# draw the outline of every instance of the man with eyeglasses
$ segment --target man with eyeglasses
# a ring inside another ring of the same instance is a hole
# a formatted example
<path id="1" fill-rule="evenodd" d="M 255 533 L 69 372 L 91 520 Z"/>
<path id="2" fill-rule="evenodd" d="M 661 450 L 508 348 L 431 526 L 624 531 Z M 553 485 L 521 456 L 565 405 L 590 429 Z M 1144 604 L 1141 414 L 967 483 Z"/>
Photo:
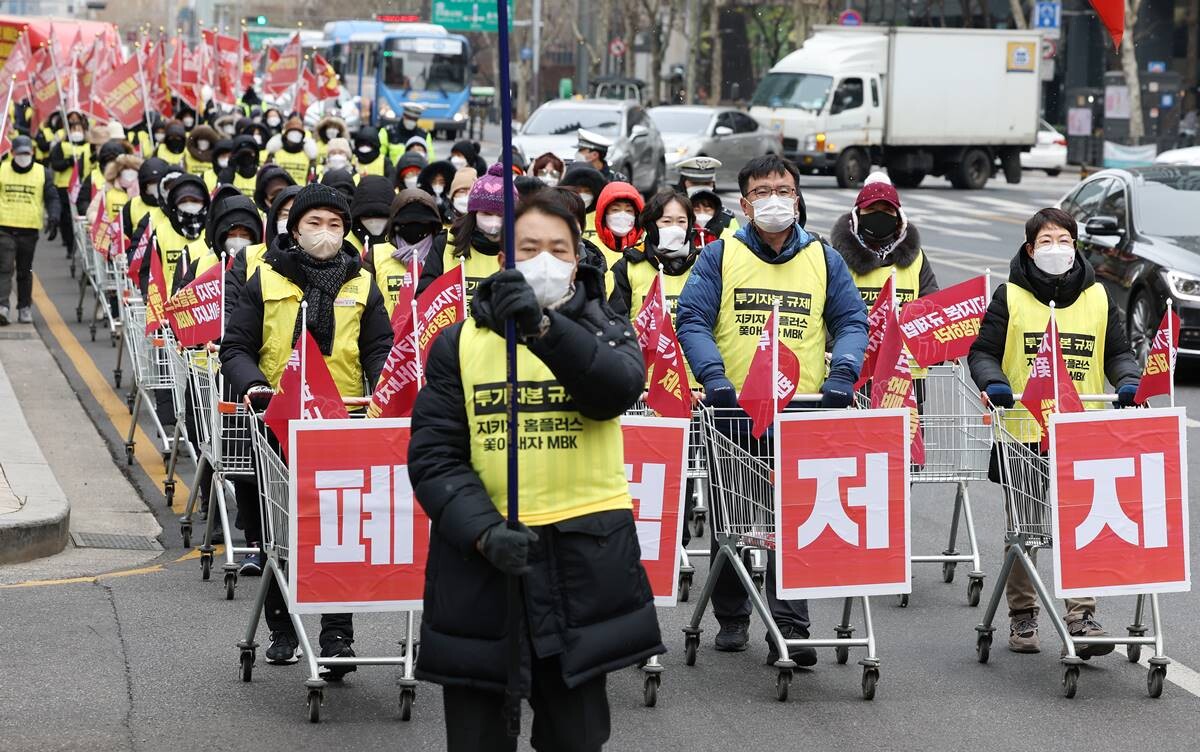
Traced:
<path id="1" fill-rule="evenodd" d="M 773 302 L 779 301 L 779 337 L 800 359 L 800 375 L 796 394 L 821 393 L 820 407 L 843 408 L 850 405 L 868 337 L 866 307 L 839 252 L 804 230 L 797 218 L 801 200 L 798 188 L 799 171 L 793 163 L 776 155 L 766 155 L 749 161 L 738 175 L 741 206 L 749 221 L 729 239 L 718 239 L 703 248 L 678 301 L 676 320 L 680 343 L 694 374 L 704 386 L 706 404 L 718 408 L 734 408 Z M 721 627 L 714 644 L 717 650 L 735 652 L 747 649 L 751 607 L 746 593 L 730 566 L 720 573 L 712 595 L 713 611 Z M 808 639 L 810 624 L 806 600 L 782 601 L 775 597 L 773 560 L 769 559 L 765 592 L 772 616 L 786 639 Z M 790 658 L 802 667 L 816 664 L 816 653 L 812 647 L 790 648 Z M 774 644 L 768 640 L 768 665 L 779 660 Z M 825 357 L 832 352 L 827 374 Z"/>

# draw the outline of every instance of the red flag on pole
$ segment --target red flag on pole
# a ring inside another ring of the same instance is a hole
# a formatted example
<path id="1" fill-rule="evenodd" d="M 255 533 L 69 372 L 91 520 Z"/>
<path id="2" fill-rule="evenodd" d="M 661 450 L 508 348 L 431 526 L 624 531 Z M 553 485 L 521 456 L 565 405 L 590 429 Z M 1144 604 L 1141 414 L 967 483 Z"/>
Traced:
<path id="1" fill-rule="evenodd" d="M 650 384 L 646 399 L 646 405 L 663 417 L 689 418 L 692 411 L 691 389 L 678 340 L 669 316 L 665 316 L 661 323 L 654 361 L 650 370 Z"/>
<path id="2" fill-rule="evenodd" d="M 1180 319 L 1168 302 L 1168 307 L 1158 328 L 1145 364 L 1135 399 L 1135 403 L 1142 404 L 1151 397 L 1159 395 L 1173 395 L 1173 378 L 1177 357 L 1180 326 Z"/>
<path id="3" fill-rule="evenodd" d="M 0 67 L 0 81 L 8 80 L 14 82 L 15 86 L 14 96 L 16 100 L 31 99 L 29 88 L 29 73 L 32 68 L 33 51 L 30 44 L 29 33 L 26 31 L 21 33 L 12 47 L 2 69 Z"/>
<path id="4" fill-rule="evenodd" d="M 367 411 L 368 418 L 409 417 L 419 389 L 421 371 L 411 330 L 411 315 L 402 317 L 409 330 L 398 332 L 394 344 L 382 369 Z"/>
<path id="5" fill-rule="evenodd" d="M 213 87 L 215 96 L 218 100 L 231 105 L 236 102 L 240 93 L 240 67 L 243 51 L 237 38 L 223 35 L 215 34 L 213 40 L 216 82 Z"/>
<path id="6" fill-rule="evenodd" d="M 282 373 L 276 393 L 271 399 L 263 416 L 264 421 L 279 441 L 286 461 L 288 450 L 288 425 L 293 420 L 349 418 L 348 414 L 334 380 L 311 332 L 305 329 L 295 347 Z"/>
<path id="7" fill-rule="evenodd" d="M 1119 48 L 1124 32 L 1126 0 L 1089 0 L 1113 41 L 1115 48 Z"/>
<path id="8" fill-rule="evenodd" d="M 318 85 L 318 90 L 317 94 L 319 99 L 337 98 L 340 94 L 340 78 L 331 64 L 317 52 L 313 59 Z"/>
<path id="9" fill-rule="evenodd" d="M 890 275 L 882 287 L 868 315 L 868 341 L 859 378 L 855 384 L 855 390 L 862 388 L 873 375 L 875 368 L 876 358 L 886 330 L 887 321 L 893 317 L 894 300 L 893 287 L 893 279 Z"/>
<path id="10" fill-rule="evenodd" d="M 247 32 L 243 30 L 241 37 L 241 89 L 251 86 L 254 81 L 254 72 L 258 62 L 259 57 L 253 54 Z"/>
<path id="11" fill-rule="evenodd" d="M 777 310 L 773 310 L 764 326 L 754 355 L 746 375 L 738 403 L 752 419 L 752 436 L 760 438 L 773 421 L 774 416 L 790 401 L 796 390 L 800 373 L 800 364 L 793 351 L 778 339 L 777 324 Z"/>
<path id="12" fill-rule="evenodd" d="M 104 223 L 107 219 L 106 196 L 106 192 L 101 191 L 98 201 L 98 209 L 92 222 L 89 228 L 89 238 L 94 245 L 98 244 L 101 231 Z"/>
<path id="13" fill-rule="evenodd" d="M 264 91 L 273 94 L 282 94 L 300 81 L 301 71 L 303 59 L 300 35 L 296 33 L 276 58 L 269 62 L 263 84 Z"/>
<path id="14" fill-rule="evenodd" d="M 443 330 L 465 318 L 465 300 L 463 280 L 463 268 L 459 266 L 442 274 L 417 297 L 417 307 L 419 314 L 419 343 L 422 367 L 426 361 L 433 342 Z"/>
<path id="15" fill-rule="evenodd" d="M 1053 309 L 1041 344 L 1030 369 L 1030 374 L 1020 401 L 1042 428 L 1042 448 L 1048 447 L 1048 414 L 1055 412 L 1083 412 L 1083 406 L 1070 374 L 1066 367 L 1057 333 Z"/>
<path id="16" fill-rule="evenodd" d="M 147 227 L 142 233 L 130 259 L 128 266 L 127 275 L 135 286 L 139 284 L 141 267 L 148 251 L 157 257 L 158 253 L 153 232 Z"/>
<path id="17" fill-rule="evenodd" d="M 68 187 L 68 196 L 72 205 L 77 203 L 82 186 L 79 161 L 77 159 L 73 161 L 71 174 L 69 178 Z"/>
<path id="18" fill-rule="evenodd" d="M 908 408 L 911 414 L 909 426 L 911 440 L 910 459 L 913 464 L 922 465 L 925 460 L 923 436 L 920 430 L 919 416 L 908 353 L 905 348 L 896 311 L 889 306 L 890 315 L 883 323 L 882 340 L 876 353 L 874 369 L 871 378 L 871 409 L 886 408 Z"/>
<path id="19" fill-rule="evenodd" d="M 132 56 L 130 59 L 108 71 L 94 82 L 92 93 L 94 99 L 100 102 L 116 121 L 127 127 L 135 126 L 144 116 L 144 107 L 138 61 Z"/>
<path id="20" fill-rule="evenodd" d="M 164 309 L 167 286 L 165 281 L 159 252 L 154 252 L 150 258 L 150 275 L 146 298 L 146 317 L 145 334 L 149 334 L 157 330 L 164 321 Z"/>
<path id="21" fill-rule="evenodd" d="M 61 103 L 58 78 L 49 47 L 45 46 L 34 53 L 31 62 L 31 68 L 33 72 L 30 78 L 31 101 L 34 111 L 35 120 L 40 124 L 45 124 L 50 115 L 59 109 Z"/>
<path id="22" fill-rule="evenodd" d="M 934 293 L 911 301 L 900 310 L 900 331 L 910 352 L 918 366 L 928 366 L 966 356 L 978 335 L 982 319 L 987 307 L 987 281 L 985 276 L 980 276 Z"/>
<path id="23" fill-rule="evenodd" d="M 180 290 L 165 303 L 165 315 L 180 345 L 184 347 L 194 347 L 222 338 L 222 276 L 224 269 L 218 262 Z"/>
<path id="24" fill-rule="evenodd" d="M 310 70 L 306 69 L 302 72 L 301 81 L 297 89 L 295 109 L 303 115 L 314 105 L 318 103 L 320 99 L 318 82 L 315 75 Z"/>
<path id="25" fill-rule="evenodd" d="M 660 275 L 656 275 L 649 288 L 634 322 L 638 337 L 639 346 L 643 355 L 645 367 L 650 368 L 656 356 L 658 342 L 663 320 L 666 313 L 661 286 Z"/>
<path id="26" fill-rule="evenodd" d="M 11 79 L 8 87 L 6 97 L 3 103 L 3 108 L 0 112 L 0 146 L 0 158 L 11 150 L 11 142 L 8 135 L 10 127 L 10 116 L 9 114 L 13 99 L 13 93 L 15 89 L 15 83 Z"/>

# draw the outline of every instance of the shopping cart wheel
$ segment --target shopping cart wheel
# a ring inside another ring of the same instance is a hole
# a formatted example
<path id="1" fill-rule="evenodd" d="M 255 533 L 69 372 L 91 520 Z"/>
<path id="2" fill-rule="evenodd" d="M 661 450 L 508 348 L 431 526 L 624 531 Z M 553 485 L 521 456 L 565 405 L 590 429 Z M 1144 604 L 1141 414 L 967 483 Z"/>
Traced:
<path id="1" fill-rule="evenodd" d="M 650 674 L 645 676 L 644 685 L 644 707 L 655 707 L 657 702 L 657 695 L 661 680 L 660 674 Z"/>
<path id="2" fill-rule="evenodd" d="M 1155 665 L 1150 668 L 1147 677 L 1147 690 L 1150 697 L 1155 699 L 1161 696 L 1163 689 L 1163 684 L 1166 673 L 1166 665 Z"/>
<path id="3" fill-rule="evenodd" d="M 308 714 L 309 721 L 314 724 L 320 722 L 320 710 L 323 700 L 323 692 L 319 689 L 310 689 L 307 694 Z"/>
<path id="4" fill-rule="evenodd" d="M 862 678 L 862 693 L 863 699 L 869 701 L 874 699 L 876 690 L 876 686 L 879 678 L 879 672 L 878 668 L 872 667 L 864 667 Z"/>
<path id="5" fill-rule="evenodd" d="M 1077 691 L 1077 687 L 1079 672 L 1078 666 L 1070 665 L 1064 670 L 1063 681 L 1063 692 L 1065 697 L 1069 699 L 1075 697 Z"/>
<path id="6" fill-rule="evenodd" d="M 407 687 L 401 690 L 400 697 L 400 721 L 409 721 L 411 718 L 413 705 L 415 700 L 415 689 Z"/>
<path id="7" fill-rule="evenodd" d="M 788 697 L 790 684 L 792 677 L 792 669 L 780 669 L 777 676 L 776 689 L 776 699 L 781 702 L 787 701 Z"/>
<path id="8" fill-rule="evenodd" d="M 679 600 L 686 603 L 689 599 L 690 593 L 690 588 L 692 581 L 692 574 L 689 572 L 681 572 L 679 576 Z"/>
<path id="9" fill-rule="evenodd" d="M 1127 658 L 1129 662 L 1136 663 L 1140 660 L 1141 650 L 1141 645 L 1135 644 L 1127 645 Z"/>
<path id="10" fill-rule="evenodd" d="M 955 576 L 956 566 L 956 562 L 943 562 L 942 573 L 944 583 L 952 583 Z"/>
<path id="11" fill-rule="evenodd" d="M 695 512 L 692 526 L 693 530 L 693 536 L 696 538 L 700 538 L 704 536 L 705 528 L 705 517 L 704 513 L 698 512 L 696 514 Z"/>
<path id="12" fill-rule="evenodd" d="M 989 658 L 993 638 L 991 632 L 979 632 L 977 638 L 977 643 L 976 647 L 977 653 L 977 658 L 980 663 L 987 663 Z"/>
<path id="13" fill-rule="evenodd" d="M 224 583 L 226 592 L 225 596 L 226 600 L 233 600 L 237 584 L 237 576 L 236 572 L 226 572 L 224 576 Z"/>
<path id="14" fill-rule="evenodd" d="M 94 324 L 89 327 L 90 337 L 91 341 L 94 342 L 96 341 L 96 327 Z"/>
<path id="15" fill-rule="evenodd" d="M 175 480 L 166 480 L 164 483 L 164 493 L 166 506 L 170 509 L 173 505 L 175 486 Z"/>
<path id="16" fill-rule="evenodd" d="M 241 680 L 247 683 L 251 681 L 253 669 L 255 662 L 255 652 L 252 650 L 242 650 L 240 656 Z"/>
<path id="17" fill-rule="evenodd" d="M 699 634 L 688 634 L 685 638 L 685 664 L 688 666 L 694 666 L 696 662 L 697 652 L 700 640 Z"/>
<path id="18" fill-rule="evenodd" d="M 836 663 L 840 665 L 848 663 L 849 651 L 848 647 L 843 646 L 839 646 L 835 648 Z"/>
<path id="19" fill-rule="evenodd" d="M 191 524 L 181 524 L 180 528 L 180 532 L 182 540 L 182 544 L 184 548 L 191 548 Z"/>
<path id="20" fill-rule="evenodd" d="M 135 397 L 132 391 L 126 394 L 126 402 L 128 411 L 132 414 L 133 410 L 133 406 L 135 401 Z"/>
<path id="21" fill-rule="evenodd" d="M 210 579 L 211 573 L 211 567 L 213 559 L 212 557 L 212 553 L 202 553 L 200 557 L 202 580 L 206 581 Z"/>
<path id="22" fill-rule="evenodd" d="M 983 587 L 983 582 L 982 578 L 973 578 L 968 581 L 967 596 L 967 601 L 969 606 L 973 607 L 977 607 L 979 603 Z"/>
<path id="23" fill-rule="evenodd" d="M 909 594 L 901 594 L 898 599 L 898 604 L 900 608 L 907 608 L 909 604 Z"/>
<path id="24" fill-rule="evenodd" d="M 134 456 L 134 444 L 131 442 L 127 442 L 125 445 L 125 453 L 126 457 L 127 465 L 132 465 Z"/>

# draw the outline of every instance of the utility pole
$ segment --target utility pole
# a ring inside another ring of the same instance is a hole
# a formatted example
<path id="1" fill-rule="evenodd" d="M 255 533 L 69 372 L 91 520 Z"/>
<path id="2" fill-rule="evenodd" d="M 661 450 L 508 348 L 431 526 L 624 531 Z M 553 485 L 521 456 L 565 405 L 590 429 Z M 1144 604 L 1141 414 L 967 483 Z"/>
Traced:
<path id="1" fill-rule="evenodd" d="M 698 38 L 698 9 L 696 0 L 687 0 L 685 20 L 686 55 L 685 66 L 685 104 L 694 104 L 695 72 L 697 62 Z"/>
<path id="2" fill-rule="evenodd" d="M 530 111 L 536 108 L 541 102 L 541 42 L 542 20 L 542 0 L 532 0 L 532 38 L 531 42 L 532 50 L 532 80 L 531 89 L 532 93 Z"/>

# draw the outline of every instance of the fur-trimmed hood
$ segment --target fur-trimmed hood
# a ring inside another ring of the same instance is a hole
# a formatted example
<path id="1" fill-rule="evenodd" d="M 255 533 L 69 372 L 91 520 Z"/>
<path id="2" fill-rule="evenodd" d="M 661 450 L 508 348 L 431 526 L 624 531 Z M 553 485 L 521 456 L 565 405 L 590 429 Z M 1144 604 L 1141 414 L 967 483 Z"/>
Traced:
<path id="1" fill-rule="evenodd" d="M 866 248 L 854 234 L 851 228 L 851 213 L 846 213 L 838 218 L 832 226 L 829 239 L 830 243 L 841 255 L 851 270 L 857 274 L 864 274 L 880 267 L 894 265 L 903 268 L 910 266 L 916 259 L 921 249 L 921 243 L 919 233 L 915 225 L 908 221 L 906 235 L 899 245 L 883 258 Z"/>
<path id="2" fill-rule="evenodd" d="M 141 158 L 130 154 L 125 154 L 117 157 L 107 165 L 104 170 L 104 177 L 107 183 L 111 185 L 115 183 L 121 171 L 128 169 L 138 171 L 144 161 Z"/>
<path id="3" fill-rule="evenodd" d="M 220 137 L 217 131 L 208 125 L 201 124 L 195 126 L 187 138 L 187 151 L 193 159 L 202 162 L 211 162 L 213 158 L 213 148 Z M 208 141 L 208 149 L 202 150 L 197 147 L 200 140 Z"/>
<path id="4" fill-rule="evenodd" d="M 318 140 L 323 143 L 328 143 L 329 139 L 325 137 L 325 130 L 330 127 L 337 127 L 340 131 L 339 138 L 349 138 L 349 133 L 348 128 L 345 122 L 342 118 L 331 116 L 326 116 L 317 122 L 314 132 Z"/>

